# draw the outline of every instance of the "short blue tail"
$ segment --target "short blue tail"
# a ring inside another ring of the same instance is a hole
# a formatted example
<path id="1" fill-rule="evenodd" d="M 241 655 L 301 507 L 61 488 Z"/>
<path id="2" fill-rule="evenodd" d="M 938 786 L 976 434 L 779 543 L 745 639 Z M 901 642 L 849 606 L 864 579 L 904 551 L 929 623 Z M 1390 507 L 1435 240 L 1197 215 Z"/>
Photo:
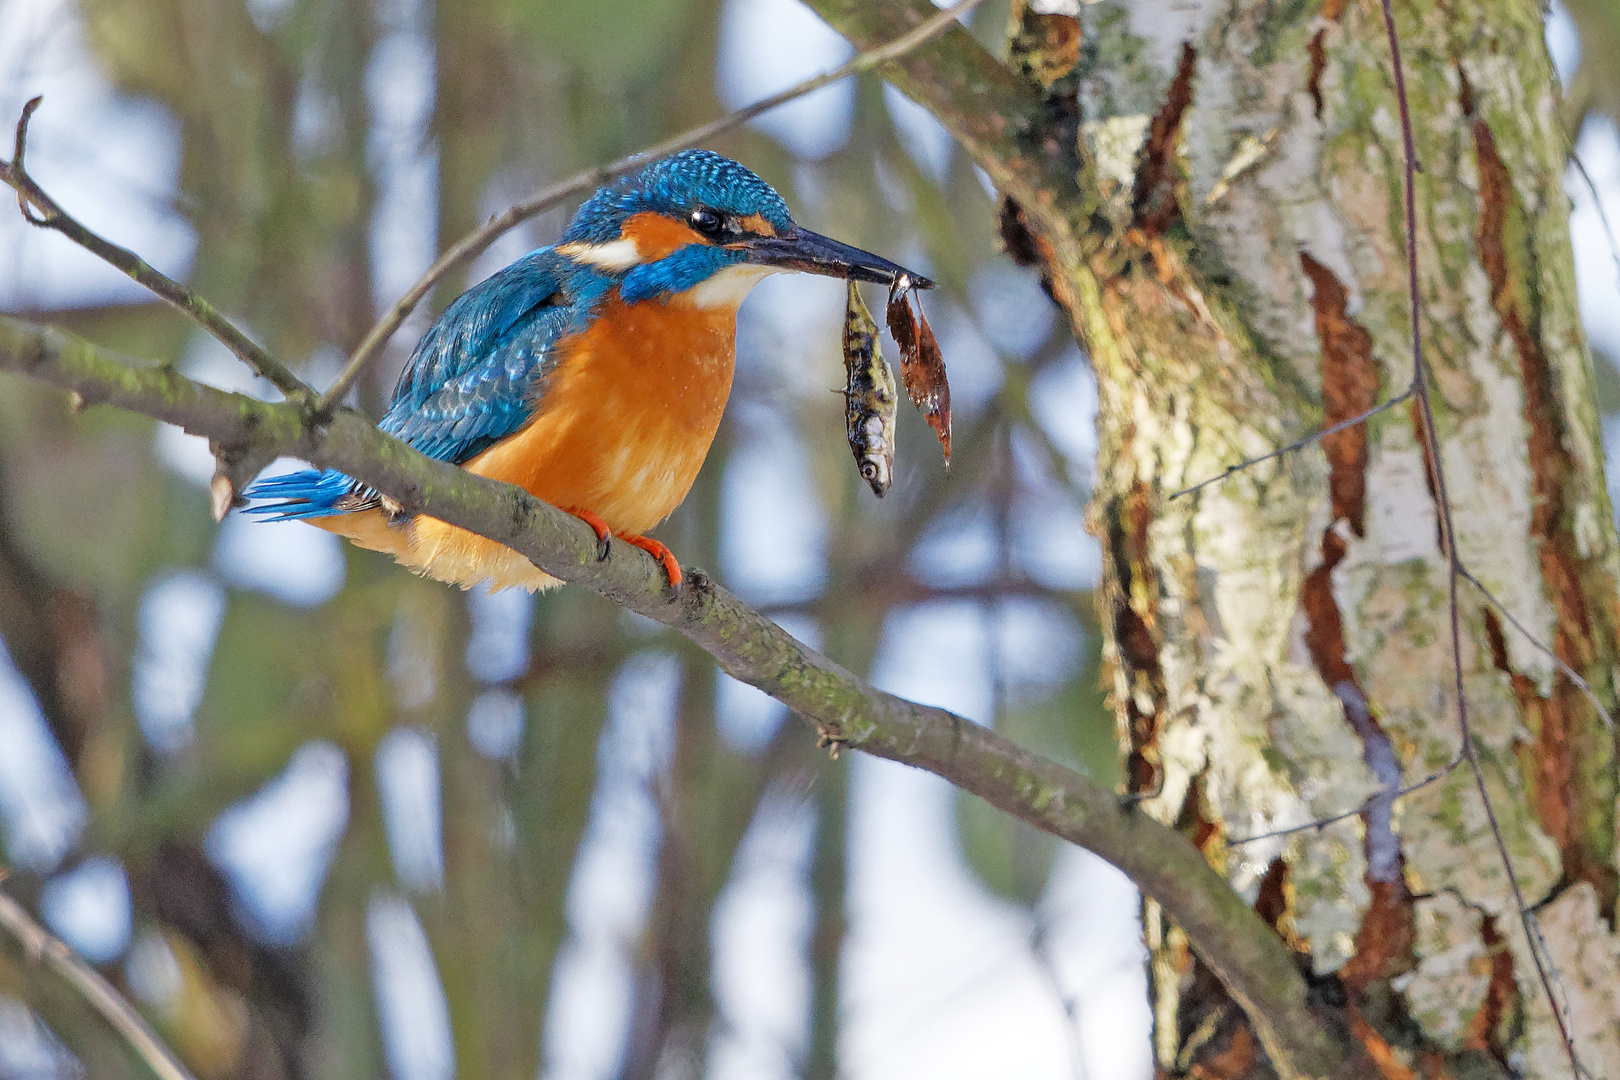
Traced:
<path id="1" fill-rule="evenodd" d="M 243 511 L 268 520 L 293 520 L 330 516 L 361 508 L 366 494 L 361 485 L 345 474 L 332 470 L 304 470 L 262 479 L 248 486 L 242 493 L 248 499 L 273 499 L 282 501 L 254 505 Z"/>

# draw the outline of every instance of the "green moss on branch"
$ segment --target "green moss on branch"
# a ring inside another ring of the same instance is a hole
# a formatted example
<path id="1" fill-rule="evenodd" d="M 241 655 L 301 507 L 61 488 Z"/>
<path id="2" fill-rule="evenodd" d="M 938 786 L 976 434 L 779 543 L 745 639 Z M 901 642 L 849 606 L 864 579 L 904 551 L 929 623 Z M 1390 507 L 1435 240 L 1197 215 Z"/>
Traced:
<path id="1" fill-rule="evenodd" d="M 261 402 L 196 383 L 165 367 L 148 366 L 61 332 L 0 316 L 0 370 L 26 374 L 78 394 L 88 403 L 106 403 L 166 421 L 250 456 L 288 453 L 349 474 L 415 510 L 510 545 L 548 572 L 679 631 L 710 654 L 724 671 L 785 703 L 825 735 L 870 753 L 929 771 L 1033 825 L 1094 852 L 1126 873 L 1185 929 L 1196 948 L 1247 1010 L 1282 1076 L 1326 1077 L 1348 1067 L 1348 1055 L 1307 1008 L 1304 983 L 1284 945 L 1181 834 L 1121 805 L 1115 793 L 962 717 L 886 694 L 814 651 L 696 570 L 679 597 L 668 596 L 660 567 L 642 552 L 617 544 L 605 562 L 595 560 L 595 536 L 587 525 L 520 490 L 427 458 L 350 411 L 339 412 L 326 427 L 312 423 L 298 405 Z"/>

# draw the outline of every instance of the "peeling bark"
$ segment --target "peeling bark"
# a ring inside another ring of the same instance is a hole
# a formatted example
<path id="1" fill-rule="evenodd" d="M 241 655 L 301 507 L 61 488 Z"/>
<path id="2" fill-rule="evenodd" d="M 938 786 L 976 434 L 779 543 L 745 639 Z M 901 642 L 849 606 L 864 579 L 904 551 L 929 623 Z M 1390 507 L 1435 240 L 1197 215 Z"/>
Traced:
<path id="1" fill-rule="evenodd" d="M 1178 192 L 1180 178 L 1177 163 L 1182 121 L 1193 97 L 1193 79 L 1197 55 L 1191 43 L 1184 43 L 1176 73 L 1149 128 L 1147 139 L 1142 149 L 1133 187 L 1132 208 L 1132 223 L 1150 237 L 1162 234 L 1180 215 Z"/>
<path id="2" fill-rule="evenodd" d="M 1082 73 L 1083 124 L 1108 222 L 1077 280 L 1078 325 L 1101 382 L 1099 475 L 1090 523 L 1105 549 L 1106 650 L 1132 784 L 1147 811 L 1185 831 L 1342 1003 L 1328 1002 L 1378 1075 L 1569 1075 L 1478 798 L 1464 769 L 1392 806 L 1390 792 L 1452 761 L 1460 747 L 1448 643 L 1445 569 L 1429 463 L 1405 408 L 1173 502 L 1169 493 L 1369 408 L 1411 380 L 1398 135 L 1383 27 L 1376 6 L 1330 3 L 1304 11 L 1266 5 L 1104 0 L 1081 10 L 1095 62 Z M 1537 13 L 1500 3 L 1465 9 L 1422 2 L 1398 8 L 1420 145 L 1419 253 L 1441 442 L 1463 558 L 1503 603 L 1613 703 L 1616 660 L 1616 541 L 1604 488 L 1589 374 L 1576 309 L 1561 177 L 1565 150 Z M 1525 642 L 1465 595 L 1464 678 L 1487 782 L 1521 884 L 1533 905 L 1587 896 L 1591 912 L 1611 911 L 1616 898 L 1614 745 L 1589 703 Z M 1159 1066 L 1172 1075 L 1268 1075 L 1260 1062 L 1232 1071 L 1232 1033 L 1210 1020 L 1224 1000 L 1162 926 L 1153 939 Z M 1607 1048 L 1620 1016 L 1596 1006 L 1574 1022 L 1584 1065 L 1594 1076 L 1620 1076 L 1620 1059 Z M 1228 847 L 1227 842 L 1365 806 L 1340 825 Z M 1600 917 L 1593 966 L 1614 982 L 1612 926 Z"/>
<path id="3" fill-rule="evenodd" d="M 1592 575 L 1578 552 L 1565 487 L 1577 470 L 1562 441 L 1567 424 L 1562 415 L 1551 367 L 1539 333 L 1535 280 L 1515 271 L 1514 262 L 1535 258 L 1534 252 L 1524 248 L 1525 214 L 1488 122 L 1476 114 L 1473 88 L 1463 75 L 1459 102 L 1470 124 L 1478 170 L 1481 208 L 1477 230 L 1480 258 L 1489 279 L 1491 302 L 1518 358 L 1532 482 L 1531 536 L 1537 547 L 1544 588 L 1558 616 L 1552 645 L 1562 661 L 1581 671 L 1591 666 L 1597 653 L 1585 590 Z M 1560 679 L 1546 696 L 1528 692 L 1526 681 L 1495 648 L 1500 629 L 1490 636 L 1495 664 L 1513 680 L 1515 695 L 1536 737 L 1526 756 L 1542 827 L 1561 849 L 1566 880 L 1587 879 L 1612 908 L 1616 891 L 1615 869 L 1611 862 L 1612 836 L 1593 837 L 1582 834 L 1577 825 L 1589 800 L 1574 773 L 1581 725 L 1590 722 L 1590 706 L 1575 687 Z M 1604 589 L 1601 571 L 1595 584 Z"/>

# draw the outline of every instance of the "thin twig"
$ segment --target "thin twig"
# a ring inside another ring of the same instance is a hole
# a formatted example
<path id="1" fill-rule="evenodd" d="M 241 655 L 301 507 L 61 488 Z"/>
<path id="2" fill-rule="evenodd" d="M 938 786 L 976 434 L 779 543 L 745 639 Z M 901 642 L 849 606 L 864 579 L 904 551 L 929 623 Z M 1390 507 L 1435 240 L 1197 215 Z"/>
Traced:
<path id="1" fill-rule="evenodd" d="M 1461 642 L 1459 583 L 1463 569 L 1457 546 L 1456 534 L 1431 398 L 1429 381 L 1423 352 L 1416 214 L 1416 149 L 1399 38 L 1391 0 L 1381 0 L 1391 58 L 1401 127 L 1403 154 L 1405 229 L 1413 365 L 1413 386 L 1421 422 L 1419 434 L 1428 453 L 1441 525 L 1441 540 L 1448 566 L 1448 601 L 1455 688 L 1462 755 L 1468 763 L 1527 938 L 1534 938 L 1531 916 L 1487 788 L 1468 712 Z M 1582 1071 L 1573 1038 L 1562 1014 L 1546 964 L 1532 942 L 1529 950 L 1540 981 L 1550 1004 L 1574 1074 L 1578 1077 Z"/>
<path id="2" fill-rule="evenodd" d="M 1071 1062 L 1073 1080 L 1088 1080 L 1089 1074 L 1084 1046 L 1079 1029 L 1079 1005 L 1076 997 L 1068 993 L 1063 985 L 1050 945 L 1051 927 L 1049 919 L 1038 909 L 1033 913 L 1033 924 L 1030 942 L 1031 953 L 1055 1001 L 1064 1015 L 1064 1031 Z"/>
<path id="3" fill-rule="evenodd" d="M 1532 932 L 1531 948 L 1538 950 L 1545 959 L 1555 984 L 1561 989 L 1563 985 L 1562 978 L 1542 930 L 1537 912 L 1533 911 L 1528 914 L 1526 924 Z M 1567 1000 L 1562 1002 L 1554 1000 L 1553 1005 L 1564 1017 L 1567 1023 L 1569 1016 L 1569 1008 Z M 1576 1061 L 1577 1076 L 1595 1080 L 1583 1063 Z"/>
<path id="4" fill-rule="evenodd" d="M 1202 489 L 1268 460 L 1296 452 L 1320 440 L 1360 424 L 1409 399 L 1415 391 L 1415 385 L 1411 385 L 1399 395 L 1379 404 L 1357 415 L 1323 429 L 1314 432 L 1292 443 L 1262 455 L 1234 464 L 1219 474 L 1173 493 L 1168 499 L 1174 500 Z"/>
<path id="5" fill-rule="evenodd" d="M 1572 146 L 1569 157 L 1571 162 L 1580 174 L 1588 189 L 1610 250 L 1611 256 L 1616 265 L 1617 272 L 1620 272 L 1620 248 L 1607 216 L 1599 190 L 1576 150 Z"/>
<path id="6" fill-rule="evenodd" d="M 0 161 L 0 181 L 15 189 L 24 218 L 37 227 L 53 229 L 113 266 L 188 316 L 262 377 L 271 382 L 289 398 L 307 400 L 314 393 L 287 368 L 199 296 L 151 266 L 133 252 L 103 238 L 66 213 L 24 170 L 27 125 L 43 98 L 37 95 L 25 105 L 16 127 L 14 154 L 10 162 Z"/>
<path id="7" fill-rule="evenodd" d="M 69 947 L 40 926 L 14 898 L 0 891 L 0 923 L 21 946 L 26 956 L 35 962 L 42 959 L 83 997 L 123 1038 L 134 1052 L 160 1080 L 193 1080 L 192 1076 L 122 995 L 101 975 L 73 954 Z"/>
<path id="8" fill-rule="evenodd" d="M 1318 830 L 1348 819 L 1362 815 L 1376 803 L 1381 800 L 1393 801 L 1422 789 L 1450 775 L 1464 759 L 1460 754 L 1439 770 L 1408 786 L 1394 791 L 1381 791 L 1370 796 L 1355 808 L 1333 816 L 1318 819 L 1298 825 L 1282 828 L 1251 836 L 1226 841 L 1226 847 L 1235 847 L 1305 831 Z"/>
<path id="9" fill-rule="evenodd" d="M 38 95 L 25 102 L 15 129 L 14 149 L 11 168 L 21 175 L 25 168 L 26 138 L 28 125 L 33 114 L 42 103 L 42 96 Z M 50 225 L 48 221 L 35 215 L 23 193 L 19 189 L 17 196 L 19 211 L 27 222 L 35 226 L 46 227 Z"/>
<path id="10" fill-rule="evenodd" d="M 1564 676 L 1581 691 L 1593 706 L 1610 730 L 1616 729 L 1616 721 L 1586 679 L 1552 649 L 1541 641 L 1511 613 L 1501 601 L 1464 565 L 1459 565 L 1459 573 L 1477 589 L 1485 600 L 1516 630 L 1537 650 L 1550 659 Z"/>
<path id="11" fill-rule="evenodd" d="M 439 280 L 457 265 L 477 256 L 504 233 L 572 196 L 584 193 L 647 163 L 707 141 L 777 107 L 836 82 L 893 61 L 939 35 L 984 0 L 959 0 L 890 42 L 861 53 L 842 66 L 611 163 L 586 170 L 540 190 L 497 215 L 447 249 L 376 324 L 356 348 L 343 372 L 315 404 L 316 416 L 328 417 L 369 363 Z"/>

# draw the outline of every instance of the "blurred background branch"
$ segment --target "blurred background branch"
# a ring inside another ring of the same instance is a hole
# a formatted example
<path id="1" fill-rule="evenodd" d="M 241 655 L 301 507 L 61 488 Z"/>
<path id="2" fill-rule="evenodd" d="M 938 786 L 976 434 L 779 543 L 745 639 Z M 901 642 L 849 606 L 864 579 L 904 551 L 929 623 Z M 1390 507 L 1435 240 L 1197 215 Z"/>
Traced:
<path id="1" fill-rule="evenodd" d="M 127 1043 L 131 1051 L 161 1080 L 192 1080 L 191 1076 L 122 996 L 100 974 L 73 955 L 70 949 L 37 924 L 15 899 L 0 891 L 0 925 L 28 963 L 47 966 L 78 993 Z M 6 873 L 0 868 L 0 882 Z"/>

